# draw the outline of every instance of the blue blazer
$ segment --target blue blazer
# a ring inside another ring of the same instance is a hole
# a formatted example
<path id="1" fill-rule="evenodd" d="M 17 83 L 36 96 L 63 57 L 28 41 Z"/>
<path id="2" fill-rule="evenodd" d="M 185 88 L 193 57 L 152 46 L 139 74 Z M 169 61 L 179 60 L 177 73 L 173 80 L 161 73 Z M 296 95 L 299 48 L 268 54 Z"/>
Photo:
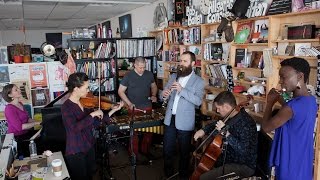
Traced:
<path id="1" fill-rule="evenodd" d="M 205 84 L 203 79 L 194 73 L 193 73 L 187 83 L 185 87 L 181 90 L 180 95 L 181 96 L 179 100 L 176 112 L 175 121 L 175 127 L 179 130 L 190 131 L 194 130 L 195 124 L 195 110 L 196 106 L 200 106 L 201 105 L 204 93 L 204 84 Z M 164 123 L 164 124 L 169 126 L 171 121 L 173 104 L 175 99 L 176 91 L 173 91 L 170 96 L 169 99 L 167 107 L 166 112 Z M 176 78 L 176 74 L 172 74 L 169 80 L 164 89 L 167 89 L 172 85 Z"/>

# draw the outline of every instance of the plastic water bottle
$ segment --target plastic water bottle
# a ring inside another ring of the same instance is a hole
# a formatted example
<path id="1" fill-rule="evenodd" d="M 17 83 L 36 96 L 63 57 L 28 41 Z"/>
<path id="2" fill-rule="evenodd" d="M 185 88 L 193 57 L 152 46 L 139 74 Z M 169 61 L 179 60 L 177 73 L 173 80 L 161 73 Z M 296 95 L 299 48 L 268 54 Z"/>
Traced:
<path id="1" fill-rule="evenodd" d="M 31 140 L 29 146 L 30 158 L 33 159 L 36 155 L 37 157 L 37 153 L 36 142 L 35 144 L 34 140 Z"/>

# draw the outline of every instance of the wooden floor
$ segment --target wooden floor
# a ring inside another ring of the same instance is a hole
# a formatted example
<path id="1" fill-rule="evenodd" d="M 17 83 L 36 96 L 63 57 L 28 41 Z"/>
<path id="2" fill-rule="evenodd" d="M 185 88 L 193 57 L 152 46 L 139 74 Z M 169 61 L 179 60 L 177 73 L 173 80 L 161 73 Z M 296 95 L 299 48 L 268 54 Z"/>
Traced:
<path id="1" fill-rule="evenodd" d="M 164 180 L 163 168 L 162 147 L 160 146 L 153 145 L 151 149 L 151 155 L 149 158 L 143 155 L 139 154 L 137 158 L 136 175 L 137 180 Z M 112 177 L 117 180 L 128 180 L 134 179 L 133 176 L 134 169 L 131 165 L 130 160 L 126 146 L 118 145 L 110 148 L 109 152 L 110 162 L 110 166 Z M 99 168 L 95 177 L 95 180 L 110 179 L 110 174 L 107 173 L 107 178 L 101 178 L 101 168 Z M 173 180 L 178 178 L 172 178 Z"/>

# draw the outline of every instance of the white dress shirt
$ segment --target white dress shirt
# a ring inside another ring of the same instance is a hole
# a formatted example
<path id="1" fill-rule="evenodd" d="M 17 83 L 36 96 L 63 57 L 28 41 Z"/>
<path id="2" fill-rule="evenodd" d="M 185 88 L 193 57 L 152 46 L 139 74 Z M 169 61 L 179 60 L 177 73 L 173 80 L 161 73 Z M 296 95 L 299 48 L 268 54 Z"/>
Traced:
<path id="1" fill-rule="evenodd" d="M 178 80 L 179 83 L 182 87 L 183 88 L 185 87 L 187 83 L 191 76 L 194 72 L 192 71 L 189 75 L 184 77 L 180 77 Z M 177 92 L 175 96 L 174 102 L 173 105 L 172 114 L 175 115 L 176 113 L 177 107 L 180 97 L 181 97 L 179 93 Z"/>

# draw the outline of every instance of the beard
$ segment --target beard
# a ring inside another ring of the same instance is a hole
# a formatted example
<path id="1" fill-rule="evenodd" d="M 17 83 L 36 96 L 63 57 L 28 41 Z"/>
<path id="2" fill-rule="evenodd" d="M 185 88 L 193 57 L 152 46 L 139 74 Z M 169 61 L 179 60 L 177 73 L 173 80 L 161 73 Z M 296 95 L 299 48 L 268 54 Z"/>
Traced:
<path id="1" fill-rule="evenodd" d="M 191 65 L 187 66 L 188 67 L 184 66 L 178 65 L 177 70 L 177 77 L 184 77 L 189 75 L 192 71 L 193 70 Z"/>

